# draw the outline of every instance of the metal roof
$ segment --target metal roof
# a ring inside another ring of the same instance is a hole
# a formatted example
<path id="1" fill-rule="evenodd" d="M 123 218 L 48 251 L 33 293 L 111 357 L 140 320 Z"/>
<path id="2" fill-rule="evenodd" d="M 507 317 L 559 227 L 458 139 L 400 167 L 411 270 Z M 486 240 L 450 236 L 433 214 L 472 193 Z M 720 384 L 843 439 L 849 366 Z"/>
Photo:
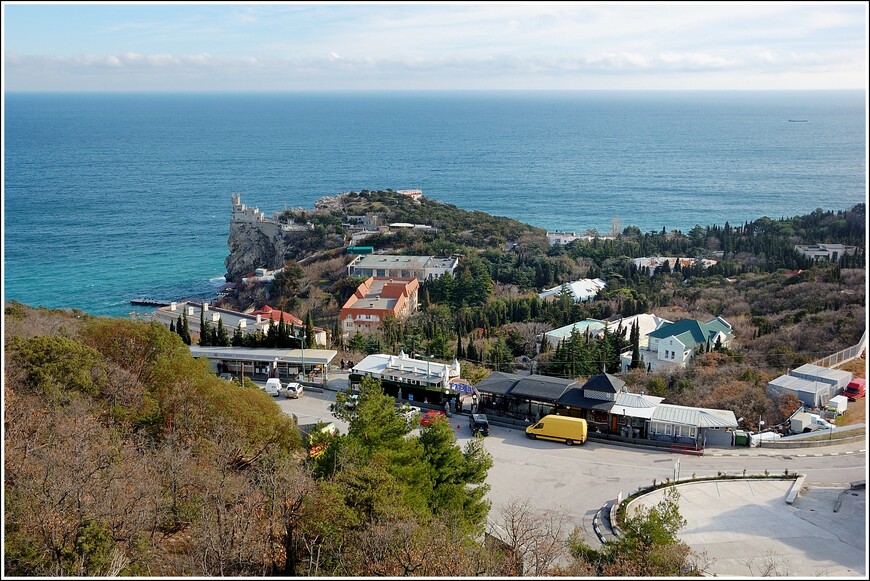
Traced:
<path id="1" fill-rule="evenodd" d="M 518 382 L 512 387 L 508 393 L 510 396 L 542 401 L 556 402 L 569 387 L 577 383 L 575 380 L 539 375 L 532 375 L 528 376 L 521 376 Z"/>
<path id="2" fill-rule="evenodd" d="M 722 427 L 731 427 L 736 428 L 738 424 L 733 412 L 729 410 L 718 410 L 706 408 L 697 408 L 678 406 L 667 404 L 659 404 L 655 409 L 650 419 L 659 422 L 692 426 L 701 428 Z"/>
<path id="3" fill-rule="evenodd" d="M 598 399 L 588 398 L 583 395 L 583 388 L 579 386 L 570 388 L 563 393 L 556 403 L 560 406 L 588 409 L 603 411 L 607 411 L 611 410 L 615 402 Z"/>
<path id="4" fill-rule="evenodd" d="M 617 394 L 616 402 L 610 410 L 610 414 L 648 419 L 652 417 L 656 408 L 664 398 L 652 396 L 622 392 Z"/>
<path id="5" fill-rule="evenodd" d="M 815 377 L 822 381 L 835 385 L 848 383 L 852 378 L 852 373 L 850 372 L 823 367 L 811 364 L 805 364 L 789 372 L 789 374 L 798 377 Z"/>
<path id="6" fill-rule="evenodd" d="M 498 395 L 505 395 L 519 380 L 521 376 L 514 374 L 499 372 L 493 372 L 474 386 L 480 393 L 488 393 Z"/>
<path id="7" fill-rule="evenodd" d="M 782 375 L 768 382 L 769 386 L 796 392 L 802 392 L 816 394 L 829 391 L 831 387 L 831 384 L 819 381 L 814 381 L 790 375 Z"/>
<path id="8" fill-rule="evenodd" d="M 285 349 L 263 348 L 225 347 L 206 347 L 190 345 L 190 349 L 192 357 L 200 357 L 204 356 L 210 359 L 220 359 L 240 361 L 251 361 L 272 363 L 276 360 L 280 363 L 301 363 L 304 358 L 305 365 L 329 364 L 337 354 L 336 350 L 314 349 Z"/>
<path id="9" fill-rule="evenodd" d="M 625 382 L 621 379 L 607 373 L 602 373 L 591 377 L 583 386 L 583 390 L 587 389 L 597 391 L 611 393 L 618 393 L 624 388 Z"/>

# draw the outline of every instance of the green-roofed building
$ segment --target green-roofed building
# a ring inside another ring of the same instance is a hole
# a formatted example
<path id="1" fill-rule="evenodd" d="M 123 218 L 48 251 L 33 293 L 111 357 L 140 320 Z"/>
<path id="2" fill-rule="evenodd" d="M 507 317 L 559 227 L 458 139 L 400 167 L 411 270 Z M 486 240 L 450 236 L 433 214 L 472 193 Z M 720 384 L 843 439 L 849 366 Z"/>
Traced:
<path id="1" fill-rule="evenodd" d="M 698 352 L 712 350 L 718 346 L 727 347 L 733 338 L 732 326 L 719 316 L 706 322 L 690 319 L 683 319 L 663 326 L 648 334 L 648 346 L 640 351 L 645 366 L 651 370 L 685 367 L 689 360 Z M 631 363 L 631 351 L 621 355 L 622 372 L 626 371 Z"/>

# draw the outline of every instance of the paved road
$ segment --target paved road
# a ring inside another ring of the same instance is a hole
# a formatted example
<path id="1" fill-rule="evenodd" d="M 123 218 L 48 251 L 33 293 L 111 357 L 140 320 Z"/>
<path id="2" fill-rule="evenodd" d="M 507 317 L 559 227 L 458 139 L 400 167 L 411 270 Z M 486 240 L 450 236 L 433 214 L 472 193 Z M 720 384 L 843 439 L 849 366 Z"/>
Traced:
<path id="1" fill-rule="evenodd" d="M 528 499 L 536 511 L 553 511 L 565 516 L 571 528 L 578 527 L 589 545 L 600 546 L 592 520 L 601 507 L 622 492 L 624 496 L 666 479 L 714 476 L 720 473 L 751 474 L 794 472 L 806 475 L 805 484 L 808 488 L 792 506 L 786 505 L 783 492 L 773 487 L 756 487 L 767 495 L 755 499 L 740 492 L 724 492 L 723 498 L 743 503 L 740 509 L 717 498 L 710 507 L 702 507 L 695 501 L 681 503 L 681 512 L 690 524 L 681 534 L 692 548 L 707 550 L 719 564 L 710 570 L 720 575 L 757 575 L 768 561 L 793 563 L 785 575 L 832 576 L 866 574 L 866 544 L 866 509 L 861 492 L 860 501 L 849 495 L 838 517 L 847 521 L 839 530 L 849 531 L 840 543 L 833 540 L 837 534 L 821 535 L 821 530 L 833 530 L 834 523 L 823 519 L 824 527 L 814 532 L 803 525 L 819 511 L 819 503 L 829 503 L 828 495 L 839 492 L 867 476 L 866 442 L 793 450 L 747 448 L 711 450 L 701 457 L 591 442 L 571 447 L 556 443 L 527 439 L 523 431 L 492 426 L 485 445 L 495 461 L 487 479 L 492 505 L 490 521 L 499 522 L 502 507 L 514 500 Z M 299 400 L 278 399 L 278 405 L 286 412 L 296 414 L 300 422 L 333 421 L 342 432 L 347 426 L 333 417 L 328 409 L 336 394 L 328 390 L 321 393 L 308 392 Z M 778 522 L 779 540 L 758 544 L 758 537 L 744 530 L 769 531 L 770 513 L 756 510 L 760 503 L 782 512 Z M 704 528 L 718 532 L 733 531 L 734 538 L 719 545 L 702 543 Z M 451 418 L 460 446 L 470 439 L 466 416 Z M 738 546 L 743 542 L 769 552 L 750 555 Z M 823 559 L 817 554 L 821 545 L 832 555 Z"/>

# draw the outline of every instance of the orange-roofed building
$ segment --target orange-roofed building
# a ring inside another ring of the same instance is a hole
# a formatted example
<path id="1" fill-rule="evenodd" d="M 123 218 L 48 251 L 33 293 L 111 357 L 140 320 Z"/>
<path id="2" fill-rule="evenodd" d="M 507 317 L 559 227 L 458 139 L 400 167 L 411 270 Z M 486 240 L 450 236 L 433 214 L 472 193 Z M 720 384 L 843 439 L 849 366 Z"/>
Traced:
<path id="1" fill-rule="evenodd" d="M 417 310 L 419 283 L 416 278 L 389 277 L 368 277 L 356 290 L 341 309 L 340 315 L 342 331 L 346 337 L 358 331 L 366 333 L 378 330 L 385 317 L 392 316 L 398 319 L 405 318 Z"/>
<path id="2" fill-rule="evenodd" d="M 264 305 L 261 309 L 248 313 L 255 316 L 260 314 L 262 319 L 270 319 L 277 322 L 283 321 L 286 324 L 291 324 L 297 326 L 302 326 L 304 325 L 303 321 L 294 315 L 280 310 L 273 309 L 268 305 Z"/>

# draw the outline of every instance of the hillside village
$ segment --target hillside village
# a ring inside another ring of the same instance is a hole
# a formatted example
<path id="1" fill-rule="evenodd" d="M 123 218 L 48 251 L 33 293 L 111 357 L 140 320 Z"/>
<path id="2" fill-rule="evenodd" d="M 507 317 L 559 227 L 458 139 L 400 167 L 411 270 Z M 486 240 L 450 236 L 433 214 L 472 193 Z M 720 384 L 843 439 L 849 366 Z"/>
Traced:
<path id="1" fill-rule="evenodd" d="M 235 198 L 228 270 L 234 272 L 215 301 L 176 301 L 155 310 L 151 323 L 29 307 L 12 302 L 5 304 L 5 567 L 14 576 L 229 576 L 508 576 L 539 575 L 662 577 L 709 574 L 711 564 L 675 536 L 684 523 L 674 495 L 648 513 L 618 516 L 622 487 L 640 486 L 638 494 L 668 486 L 671 458 L 642 453 L 589 479 L 588 455 L 546 453 L 547 470 L 533 462 L 542 443 L 526 439 L 532 421 L 551 413 L 587 427 L 592 456 L 602 442 L 610 458 L 639 446 L 681 455 L 764 442 L 825 420 L 799 410 L 819 410 L 866 372 L 864 207 L 780 220 L 641 234 L 635 227 L 550 245 L 543 230 L 396 192 L 361 192 L 330 199 L 313 212 L 292 209 L 269 218 Z M 497 505 L 490 497 L 517 490 L 518 470 L 504 471 L 518 453 L 529 478 L 519 489 L 545 490 L 548 497 Z M 789 451 L 778 457 L 740 458 L 746 477 L 792 482 L 796 473 L 767 474 Z M 261 386 L 276 379 L 315 392 L 301 399 L 278 400 Z M 674 481 L 701 483 L 727 464 L 720 458 L 696 458 L 710 476 L 673 472 Z M 344 422 L 341 433 L 298 420 L 313 409 Z M 498 431 L 493 439 L 466 435 L 483 411 Z M 862 422 L 866 399 L 859 400 L 833 422 Z M 532 529 L 533 549 L 502 531 Z M 549 497 L 571 479 L 570 503 Z M 570 531 L 565 512 L 583 513 Z M 657 537 L 654 543 L 638 542 L 648 529 Z M 565 471 L 553 483 L 551 461 Z M 455 424 L 458 410 L 472 424 Z M 585 544 L 592 534 L 601 548 Z"/>
<path id="2" fill-rule="evenodd" d="M 865 334 L 864 206 L 776 221 L 765 218 L 738 226 L 697 226 L 687 233 L 665 230 L 643 234 L 633 225 L 604 235 L 548 232 L 515 221 L 462 210 L 427 198 L 418 190 L 362 191 L 319 200 L 314 210 L 285 210 L 268 217 L 233 194 L 227 282 L 216 305 L 185 305 L 197 335 L 203 310 L 209 313 L 204 345 L 333 350 L 340 362 L 360 362 L 356 376 L 371 375 L 360 361 L 367 356 L 396 357 L 419 369 L 440 362 L 455 366 L 455 376 L 422 373 L 412 384 L 400 382 L 404 395 L 423 399 L 431 389 L 433 401 L 456 403 L 463 392 L 450 386 L 474 384 L 481 393 L 487 386 L 480 383 L 490 372 L 561 378 L 567 387 L 602 374 L 620 377 L 615 393 L 623 392 L 727 416 L 722 427 L 758 430 L 758 417 L 779 429 L 802 405 L 817 407 L 827 403 L 803 396 L 800 389 L 782 389 L 783 380 L 792 370 L 861 343 Z M 493 393 L 480 400 L 490 411 L 521 419 L 555 410 L 563 393 L 515 398 Z M 297 361 L 276 370 L 285 376 L 324 377 L 324 368 L 312 369 Z M 154 318 L 174 327 L 182 322 L 172 306 L 159 309 Z M 601 428 L 617 434 L 625 427 L 607 420 Z M 593 408 L 576 412 L 590 420 Z M 693 445 L 705 440 L 693 431 Z"/>

